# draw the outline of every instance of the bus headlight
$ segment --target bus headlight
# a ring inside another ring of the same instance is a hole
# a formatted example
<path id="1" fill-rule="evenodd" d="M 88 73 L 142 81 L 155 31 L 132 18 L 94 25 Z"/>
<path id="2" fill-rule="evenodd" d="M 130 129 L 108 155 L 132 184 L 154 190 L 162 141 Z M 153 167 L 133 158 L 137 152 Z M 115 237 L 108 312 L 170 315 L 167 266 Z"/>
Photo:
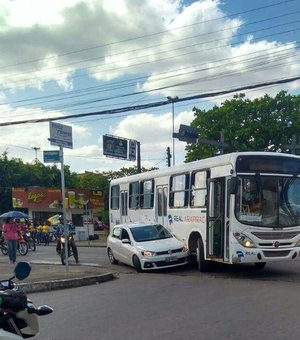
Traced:
<path id="1" fill-rule="evenodd" d="M 248 237 L 244 235 L 237 232 L 233 234 L 235 235 L 234 236 L 241 245 L 247 248 L 256 248 L 256 246 L 254 242 Z"/>

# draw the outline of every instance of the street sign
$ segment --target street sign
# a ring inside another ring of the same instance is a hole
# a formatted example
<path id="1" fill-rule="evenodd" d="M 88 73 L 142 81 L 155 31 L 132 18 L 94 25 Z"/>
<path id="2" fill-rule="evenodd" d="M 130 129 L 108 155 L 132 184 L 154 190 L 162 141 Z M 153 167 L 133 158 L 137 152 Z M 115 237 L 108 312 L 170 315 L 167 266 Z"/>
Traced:
<path id="1" fill-rule="evenodd" d="M 128 159 L 128 140 L 108 135 L 103 135 L 103 154 L 107 156 L 122 159 Z"/>
<path id="2" fill-rule="evenodd" d="M 50 122 L 50 144 L 62 147 L 73 149 L 72 134 L 72 127 L 70 126 L 65 125 L 53 122 Z"/>
<path id="3" fill-rule="evenodd" d="M 131 161 L 135 161 L 136 159 L 136 146 L 137 142 L 134 140 L 129 140 L 129 160 Z"/>
<path id="4" fill-rule="evenodd" d="M 56 150 L 52 150 L 50 151 L 44 151 L 43 153 L 43 157 L 44 163 L 53 163 L 60 162 L 60 154 L 59 150 L 55 151 Z"/>

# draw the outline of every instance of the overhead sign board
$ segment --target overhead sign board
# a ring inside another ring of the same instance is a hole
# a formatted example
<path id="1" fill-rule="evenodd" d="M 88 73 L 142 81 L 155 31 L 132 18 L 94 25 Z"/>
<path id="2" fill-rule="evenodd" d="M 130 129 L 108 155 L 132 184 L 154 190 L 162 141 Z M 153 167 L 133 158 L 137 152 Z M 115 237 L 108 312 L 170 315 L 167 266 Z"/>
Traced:
<path id="1" fill-rule="evenodd" d="M 136 144 L 137 144 L 135 140 L 129 140 L 129 160 L 131 161 L 135 161 L 136 159 Z"/>
<path id="2" fill-rule="evenodd" d="M 103 135 L 103 153 L 105 156 L 123 159 L 128 159 L 128 140 L 113 136 L 109 135 Z"/>
<path id="3" fill-rule="evenodd" d="M 72 127 L 70 126 L 65 125 L 53 122 L 50 122 L 50 141 L 51 145 L 54 145 L 63 147 L 73 149 L 72 134 Z"/>
<path id="4" fill-rule="evenodd" d="M 43 154 L 43 159 L 44 163 L 53 163 L 60 162 L 60 154 L 59 150 L 52 150 L 50 151 L 44 151 Z"/>

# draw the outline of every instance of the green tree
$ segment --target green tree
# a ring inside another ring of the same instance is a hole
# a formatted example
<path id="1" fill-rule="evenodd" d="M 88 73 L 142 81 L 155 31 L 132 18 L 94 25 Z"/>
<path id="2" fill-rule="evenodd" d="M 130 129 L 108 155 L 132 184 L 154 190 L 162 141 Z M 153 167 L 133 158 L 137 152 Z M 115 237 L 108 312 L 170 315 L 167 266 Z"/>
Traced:
<path id="1" fill-rule="evenodd" d="M 281 91 L 273 98 L 268 95 L 252 100 L 246 98 L 244 94 L 235 95 L 233 99 L 226 101 L 219 106 L 215 106 L 209 110 L 193 109 L 195 117 L 191 124 L 192 127 L 196 127 L 199 131 L 199 137 L 216 141 L 220 141 L 220 134 L 223 133 L 228 147 L 224 152 L 245 151 L 260 151 L 265 150 L 269 143 L 274 144 L 276 151 L 291 143 L 292 134 L 299 135 L 300 129 L 300 96 L 296 96 L 288 95 L 285 91 Z M 187 146 L 187 150 L 186 161 L 191 161 L 216 155 L 218 149 L 214 146 L 203 144 L 193 144 Z"/>

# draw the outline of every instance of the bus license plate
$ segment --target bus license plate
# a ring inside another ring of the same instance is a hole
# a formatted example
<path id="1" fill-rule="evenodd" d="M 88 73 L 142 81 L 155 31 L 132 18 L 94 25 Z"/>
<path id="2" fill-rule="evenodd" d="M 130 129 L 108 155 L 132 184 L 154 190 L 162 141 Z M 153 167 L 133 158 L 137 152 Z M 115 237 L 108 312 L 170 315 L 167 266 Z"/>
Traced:
<path id="1" fill-rule="evenodd" d="M 178 260 L 177 256 L 169 256 L 171 257 L 167 257 L 165 261 L 168 262 L 173 262 Z"/>

